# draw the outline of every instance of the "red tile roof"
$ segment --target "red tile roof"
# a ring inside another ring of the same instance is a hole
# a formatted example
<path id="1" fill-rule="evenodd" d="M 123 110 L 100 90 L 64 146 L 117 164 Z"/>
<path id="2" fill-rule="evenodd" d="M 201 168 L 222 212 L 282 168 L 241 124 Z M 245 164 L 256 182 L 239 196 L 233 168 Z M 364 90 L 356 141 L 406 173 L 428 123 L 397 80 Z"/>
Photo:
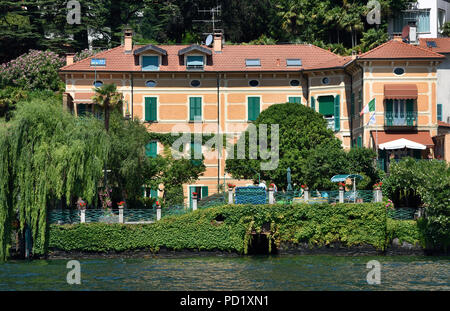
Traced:
<path id="1" fill-rule="evenodd" d="M 422 59 L 420 58 L 429 59 L 440 59 L 445 57 L 445 56 L 421 47 L 394 40 L 391 40 L 361 55 L 360 55 L 359 59 Z"/>
<path id="2" fill-rule="evenodd" d="M 420 46 L 423 48 L 439 53 L 450 53 L 450 38 L 435 38 L 431 39 L 425 38 L 427 39 L 420 39 Z M 430 41 L 434 41 L 435 42 L 437 47 L 435 48 L 429 48 L 426 43 Z"/>
<path id="3" fill-rule="evenodd" d="M 223 46 L 222 53 L 212 53 L 212 64 L 204 67 L 204 72 L 213 72 L 220 71 L 224 72 L 243 71 L 251 72 L 268 71 L 293 71 L 330 68 L 342 67 L 350 61 L 352 57 L 342 57 L 331 52 L 313 45 L 308 45 L 227 45 Z M 91 58 L 106 58 L 106 66 L 97 66 L 96 71 L 137 71 L 141 72 L 141 67 L 135 64 L 135 56 L 132 54 L 125 54 L 123 45 L 118 47 L 99 53 L 94 56 L 65 67 L 61 68 L 61 72 L 68 71 L 93 71 L 94 67 L 89 66 Z M 167 50 L 167 65 L 161 65 L 158 72 L 167 72 L 186 71 L 186 67 L 181 63 L 178 54 L 180 50 L 189 46 L 185 45 L 162 45 L 157 47 Z M 259 58 L 261 61 L 261 67 L 246 67 L 245 60 Z M 302 59 L 302 66 L 296 67 L 286 66 L 286 59 Z M 133 51 L 142 47 L 144 46 L 134 46 Z"/>
<path id="4" fill-rule="evenodd" d="M 378 135 L 375 131 L 370 131 L 374 142 L 378 144 L 378 145 L 397 140 L 403 138 L 423 145 L 428 146 L 433 146 L 434 144 L 429 131 L 421 131 L 414 133 L 387 133 L 383 131 L 378 131 Z"/>

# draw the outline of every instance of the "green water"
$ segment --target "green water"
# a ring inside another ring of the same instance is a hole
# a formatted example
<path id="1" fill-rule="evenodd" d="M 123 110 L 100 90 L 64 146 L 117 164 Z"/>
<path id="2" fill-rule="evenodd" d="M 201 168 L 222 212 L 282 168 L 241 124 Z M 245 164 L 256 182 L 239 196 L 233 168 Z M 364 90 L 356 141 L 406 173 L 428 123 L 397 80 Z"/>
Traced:
<path id="1" fill-rule="evenodd" d="M 81 260 L 81 285 L 68 285 L 66 281 L 68 260 L 32 261 L 34 262 L 16 261 L 0 264 L 0 290 L 179 290 L 342 290 L 450 290 L 450 258 L 401 256 L 395 257 L 347 257 L 325 256 L 284 256 L 282 257 L 239 257 L 235 258 L 217 257 L 205 257 L 166 259 L 97 259 Z M 366 279 L 368 271 L 366 264 L 371 260 L 378 260 L 381 264 L 381 285 L 368 285 Z"/>

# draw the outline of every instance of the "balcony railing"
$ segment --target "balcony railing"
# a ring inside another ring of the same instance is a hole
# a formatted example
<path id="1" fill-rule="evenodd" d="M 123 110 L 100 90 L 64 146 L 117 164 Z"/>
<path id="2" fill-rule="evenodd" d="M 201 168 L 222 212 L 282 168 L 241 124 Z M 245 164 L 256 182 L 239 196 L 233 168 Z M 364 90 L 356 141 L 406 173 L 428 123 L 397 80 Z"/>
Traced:
<path id="1" fill-rule="evenodd" d="M 400 126 L 414 127 L 417 126 L 417 112 L 405 112 L 401 113 L 385 112 L 385 126 L 393 127 Z"/>

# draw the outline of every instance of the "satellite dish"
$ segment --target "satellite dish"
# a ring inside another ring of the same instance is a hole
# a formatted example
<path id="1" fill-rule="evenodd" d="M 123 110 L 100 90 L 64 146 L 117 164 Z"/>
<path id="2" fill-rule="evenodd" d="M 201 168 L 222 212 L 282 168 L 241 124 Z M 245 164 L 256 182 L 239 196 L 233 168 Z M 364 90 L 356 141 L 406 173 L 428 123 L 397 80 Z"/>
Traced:
<path id="1" fill-rule="evenodd" d="M 206 46 L 210 46 L 212 44 L 213 40 L 213 36 L 211 34 L 207 36 L 206 41 Z"/>

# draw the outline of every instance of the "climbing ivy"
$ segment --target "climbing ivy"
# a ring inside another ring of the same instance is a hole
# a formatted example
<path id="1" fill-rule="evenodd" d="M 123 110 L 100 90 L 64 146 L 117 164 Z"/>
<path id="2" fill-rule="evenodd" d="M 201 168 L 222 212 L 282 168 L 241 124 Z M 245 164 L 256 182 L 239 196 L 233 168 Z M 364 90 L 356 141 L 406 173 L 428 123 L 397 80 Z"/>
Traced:
<path id="1" fill-rule="evenodd" d="M 60 102 L 55 99 L 36 99 L 30 102 L 19 104 L 14 117 L 9 123 L 0 126 L 0 260 L 5 260 L 8 255 L 8 246 L 10 242 L 11 224 L 13 220 L 18 219 L 20 232 L 23 232 L 26 225 L 30 228 L 35 246 L 32 253 L 44 253 L 47 243 L 47 206 L 59 200 L 66 200 L 68 204 L 75 197 L 82 197 L 90 203 L 94 201 L 97 191 L 97 184 L 102 178 L 104 163 L 109 151 L 109 141 L 101 123 L 93 118 L 77 119 L 60 107 Z"/>
<path id="2" fill-rule="evenodd" d="M 153 224 L 133 225 L 95 223 L 74 225 L 51 225 L 49 250 L 96 252 L 121 251 L 144 249 L 155 252 L 162 248 L 177 250 L 189 249 L 194 250 L 219 250 L 247 254 L 251 246 L 253 233 L 259 234 L 270 223 L 268 241 L 278 245 L 284 242 L 296 244 L 307 243 L 312 246 L 322 246 L 337 242 L 346 246 L 361 245 L 371 245 L 380 250 L 384 250 L 389 242 L 397 236 L 396 229 L 391 227 L 388 240 L 386 229 L 386 214 L 384 204 L 324 204 L 310 205 L 239 205 L 215 207 L 178 216 L 168 216 Z M 217 221 L 218 217 L 224 221 Z"/>

